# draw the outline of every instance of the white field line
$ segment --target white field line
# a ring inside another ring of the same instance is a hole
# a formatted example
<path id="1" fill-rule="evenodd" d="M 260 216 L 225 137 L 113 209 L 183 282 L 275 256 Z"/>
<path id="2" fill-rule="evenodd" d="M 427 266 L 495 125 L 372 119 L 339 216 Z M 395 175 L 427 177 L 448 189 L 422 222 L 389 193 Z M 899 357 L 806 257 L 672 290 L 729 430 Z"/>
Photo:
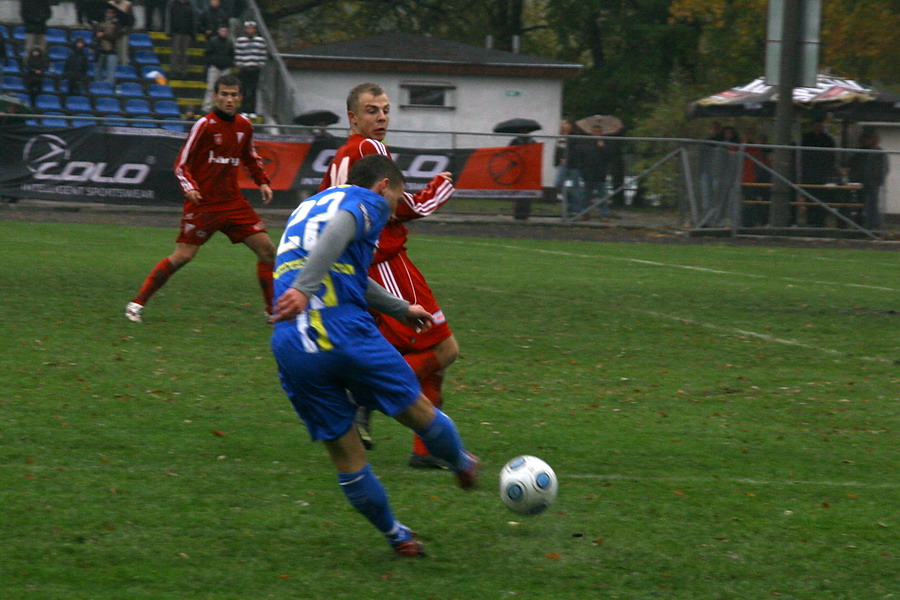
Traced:
<path id="1" fill-rule="evenodd" d="M 657 318 L 675 321 L 701 327 L 708 329 L 742 337 L 750 337 L 774 343 L 798 347 L 835 356 L 846 356 L 866 361 L 893 364 L 893 359 L 855 355 L 851 356 L 845 352 L 813 345 L 791 339 L 777 337 L 762 333 L 735 328 L 722 326 L 672 314 L 661 313 L 621 305 L 620 309 L 636 312 L 653 316 Z M 684 265 L 674 265 L 643 260 L 612 257 L 603 257 L 615 260 L 622 260 L 659 266 L 664 266 L 695 270 L 720 274 L 736 275 L 754 278 L 765 278 L 765 276 L 736 272 L 724 271 Z M 595 259 L 599 257 L 559 251 L 527 248 L 510 245 L 501 245 L 501 247 L 518 250 L 528 250 L 538 253 L 553 254 L 571 257 Z M 895 291 L 890 288 L 834 283 L 804 281 L 787 278 L 778 278 L 783 280 L 834 285 L 846 285 L 873 289 Z M 496 247 L 496 244 L 485 244 L 474 242 L 463 242 L 454 240 L 450 243 Z M 502 290 L 479 287 L 483 291 L 498 293 Z"/>
<path id="2" fill-rule="evenodd" d="M 442 238 L 442 243 L 453 243 L 461 245 L 469 245 L 489 247 L 499 247 L 519 251 L 528 251 L 540 254 L 547 254 L 577 258 L 582 258 L 594 260 L 600 259 L 618 261 L 677 269 L 689 270 L 714 274 L 727 275 L 757 279 L 770 279 L 770 276 L 734 271 L 721 270 L 695 266 L 623 257 L 617 257 L 605 255 L 590 255 L 554 250 L 538 249 L 521 246 L 502 244 L 490 244 L 477 242 L 454 240 L 446 240 Z M 898 292 L 900 289 L 883 286 L 876 286 L 864 284 L 810 280 L 788 277 L 776 276 L 775 279 L 792 283 L 858 288 L 882 291 Z"/>
<path id="3" fill-rule="evenodd" d="M 616 474 L 599 474 L 558 474 L 560 479 L 631 480 L 635 481 L 668 482 L 675 484 L 709 484 L 728 483 L 748 485 L 773 486 L 791 487 L 795 486 L 831 487 L 886 489 L 900 489 L 900 483 L 895 482 L 867 483 L 852 481 L 844 481 L 783 480 L 764 480 L 748 478 L 714 477 L 685 477 L 651 476 Z"/>

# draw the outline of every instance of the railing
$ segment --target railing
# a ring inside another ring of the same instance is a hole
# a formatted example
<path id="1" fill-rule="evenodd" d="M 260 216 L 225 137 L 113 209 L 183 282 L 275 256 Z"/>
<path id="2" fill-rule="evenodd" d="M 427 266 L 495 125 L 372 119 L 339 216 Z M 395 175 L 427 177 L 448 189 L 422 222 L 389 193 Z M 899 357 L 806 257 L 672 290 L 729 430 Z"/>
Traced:
<path id="1" fill-rule="evenodd" d="M 292 79 L 280 55 L 277 51 L 275 43 L 264 21 L 263 16 L 255 0 L 249 0 L 247 9 L 257 23 L 260 35 L 265 38 L 267 45 L 270 50 L 270 58 L 262 70 L 260 77 L 259 93 L 262 97 L 267 110 L 267 114 L 278 124 L 290 124 L 300 111 Z"/>

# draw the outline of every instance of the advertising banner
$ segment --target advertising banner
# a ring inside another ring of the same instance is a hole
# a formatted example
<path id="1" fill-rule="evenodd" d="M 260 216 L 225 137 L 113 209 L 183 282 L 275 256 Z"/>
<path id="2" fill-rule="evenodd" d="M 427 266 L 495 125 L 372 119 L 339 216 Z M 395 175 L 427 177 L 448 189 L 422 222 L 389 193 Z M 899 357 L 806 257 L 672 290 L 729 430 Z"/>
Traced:
<path id="1" fill-rule="evenodd" d="M 186 134 L 158 129 L 111 127 L 49 128 L 16 126 L 0 128 L 0 195 L 8 197 L 140 205 L 182 205 L 182 195 L 173 173 L 174 162 Z M 391 148 L 392 156 L 407 178 L 409 190 L 421 189 L 436 175 L 445 171 L 453 173 L 460 197 L 510 198 L 541 197 L 542 144 L 473 149 L 435 149 Z M 276 192 L 302 191 L 309 193 L 316 191 L 340 142 L 334 138 L 318 139 L 311 136 L 275 136 L 256 134 L 253 141 Z M 256 187 L 243 168 L 239 180 L 242 188 L 250 190 Z M 275 194 L 293 203 L 297 194 Z"/>

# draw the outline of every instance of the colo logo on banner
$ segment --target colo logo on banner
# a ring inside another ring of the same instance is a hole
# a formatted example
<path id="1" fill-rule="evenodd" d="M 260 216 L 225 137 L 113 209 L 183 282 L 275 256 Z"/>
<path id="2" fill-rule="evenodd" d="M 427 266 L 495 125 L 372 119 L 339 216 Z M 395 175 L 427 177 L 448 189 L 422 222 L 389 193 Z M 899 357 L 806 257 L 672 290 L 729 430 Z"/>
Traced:
<path id="1" fill-rule="evenodd" d="M 71 155 L 66 141 L 56 135 L 48 134 L 41 134 L 30 139 L 23 148 L 23 161 L 36 180 L 45 180 L 70 183 L 82 183 L 91 182 L 95 183 L 137 185 L 145 181 L 150 172 L 149 165 L 134 163 L 123 163 L 111 172 L 107 172 L 108 163 L 79 160 L 69 161 Z"/>

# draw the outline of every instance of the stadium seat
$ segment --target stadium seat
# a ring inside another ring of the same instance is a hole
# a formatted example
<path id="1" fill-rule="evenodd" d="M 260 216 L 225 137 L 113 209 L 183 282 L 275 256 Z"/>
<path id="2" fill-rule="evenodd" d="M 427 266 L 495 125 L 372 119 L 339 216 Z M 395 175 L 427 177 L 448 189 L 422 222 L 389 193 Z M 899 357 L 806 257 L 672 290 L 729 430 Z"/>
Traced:
<path id="1" fill-rule="evenodd" d="M 7 92 L 26 92 L 27 90 L 22 77 L 11 75 L 4 75 L 0 81 L 2 84 L 2 89 Z"/>
<path id="2" fill-rule="evenodd" d="M 35 100 L 35 108 L 36 108 L 42 111 L 61 111 L 63 107 L 59 97 L 54 94 L 38 94 Z"/>
<path id="3" fill-rule="evenodd" d="M 50 46 L 47 52 L 47 56 L 50 61 L 65 61 L 67 57 L 71 54 L 72 48 L 68 46 L 58 46 Z"/>
<path id="4" fill-rule="evenodd" d="M 79 117 L 84 117 L 84 119 L 72 119 L 71 124 L 74 127 L 79 127 L 96 126 L 98 122 L 93 115 L 84 113 L 77 113 L 72 116 Z"/>
<path id="5" fill-rule="evenodd" d="M 102 96 L 95 99 L 95 111 L 100 114 L 104 114 L 121 115 L 122 111 L 118 98 Z"/>
<path id="6" fill-rule="evenodd" d="M 169 85 L 152 83 L 147 87 L 147 94 L 150 98 L 159 99 L 174 99 L 174 93 L 172 89 Z"/>
<path id="7" fill-rule="evenodd" d="M 24 26 L 16 26 L 13 30 L 12 39 L 18 42 L 24 42 L 25 38 L 25 30 Z"/>
<path id="8" fill-rule="evenodd" d="M 57 90 L 56 85 L 54 80 L 50 78 L 43 78 L 41 81 L 41 91 L 46 94 L 56 94 Z"/>
<path id="9" fill-rule="evenodd" d="M 25 121 L 26 126 L 38 126 L 39 124 L 37 120 L 33 118 L 30 118 Z"/>
<path id="10" fill-rule="evenodd" d="M 131 65 L 120 65 L 122 64 L 116 66 L 115 73 L 115 78 L 117 81 L 126 80 L 135 81 L 139 79 L 135 67 Z"/>
<path id="11" fill-rule="evenodd" d="M 134 97 L 143 98 L 145 94 L 143 87 L 141 84 L 134 82 L 123 82 L 117 86 L 117 95 L 125 97 Z"/>
<path id="12" fill-rule="evenodd" d="M 55 61 L 51 62 L 49 68 L 47 72 L 49 76 L 59 78 L 63 76 L 64 70 L 64 61 Z"/>
<path id="13" fill-rule="evenodd" d="M 0 39 L 2 39 L 6 40 L 10 39 L 9 31 L 5 25 L 0 24 Z"/>
<path id="14" fill-rule="evenodd" d="M 69 43 L 69 39 L 65 30 L 57 28 L 47 28 L 46 33 L 46 40 L 47 44 L 60 44 L 65 45 Z"/>
<path id="15" fill-rule="evenodd" d="M 90 112 L 94 109 L 91 104 L 90 99 L 84 96 L 75 95 L 66 97 L 65 102 L 65 107 L 67 111 L 74 112 Z"/>
<path id="16" fill-rule="evenodd" d="M 110 96 L 114 95 L 115 91 L 112 85 L 105 81 L 91 81 L 89 84 L 89 94 L 96 96 Z"/>
<path id="17" fill-rule="evenodd" d="M 9 95 L 16 98 L 22 102 L 26 106 L 30 106 L 30 99 L 28 95 L 24 93 L 16 92 L 10 92 Z"/>
<path id="18" fill-rule="evenodd" d="M 148 101 L 142 98 L 130 98 L 125 100 L 124 111 L 127 115 L 136 117 L 147 116 L 152 116 L 152 112 Z"/>
<path id="19" fill-rule="evenodd" d="M 188 123 L 182 120 L 178 119 L 171 118 L 165 120 L 160 126 L 160 128 L 170 131 L 179 132 L 186 132 L 188 128 Z"/>
<path id="20" fill-rule="evenodd" d="M 93 32 L 89 30 L 76 30 L 70 33 L 70 38 L 72 42 L 73 42 L 79 38 L 83 39 L 88 47 L 90 47 L 93 41 Z"/>
<path id="21" fill-rule="evenodd" d="M 158 54 L 152 50 L 137 50 L 134 54 L 134 62 L 138 65 L 160 65 L 160 60 Z"/>
<path id="22" fill-rule="evenodd" d="M 130 34 L 128 40 L 130 49 L 153 49 L 153 41 L 147 33 L 136 32 Z"/>
<path id="23" fill-rule="evenodd" d="M 3 60 L 2 73 L 5 75 L 19 75 L 21 72 L 20 66 L 18 60 L 14 59 L 9 59 L 4 61 Z"/>
<path id="24" fill-rule="evenodd" d="M 124 121 L 116 119 L 110 119 L 100 124 L 113 127 L 127 127 L 130 125 Z"/>
<path id="25" fill-rule="evenodd" d="M 44 114 L 46 115 L 41 119 L 41 125 L 47 127 L 69 127 L 69 122 L 64 118 L 65 114 L 54 112 Z"/>
<path id="26" fill-rule="evenodd" d="M 181 114 L 180 108 L 176 102 L 171 100 L 158 100 L 154 106 L 154 110 L 157 115 L 169 117 L 169 116 L 178 117 L 180 118 Z"/>

